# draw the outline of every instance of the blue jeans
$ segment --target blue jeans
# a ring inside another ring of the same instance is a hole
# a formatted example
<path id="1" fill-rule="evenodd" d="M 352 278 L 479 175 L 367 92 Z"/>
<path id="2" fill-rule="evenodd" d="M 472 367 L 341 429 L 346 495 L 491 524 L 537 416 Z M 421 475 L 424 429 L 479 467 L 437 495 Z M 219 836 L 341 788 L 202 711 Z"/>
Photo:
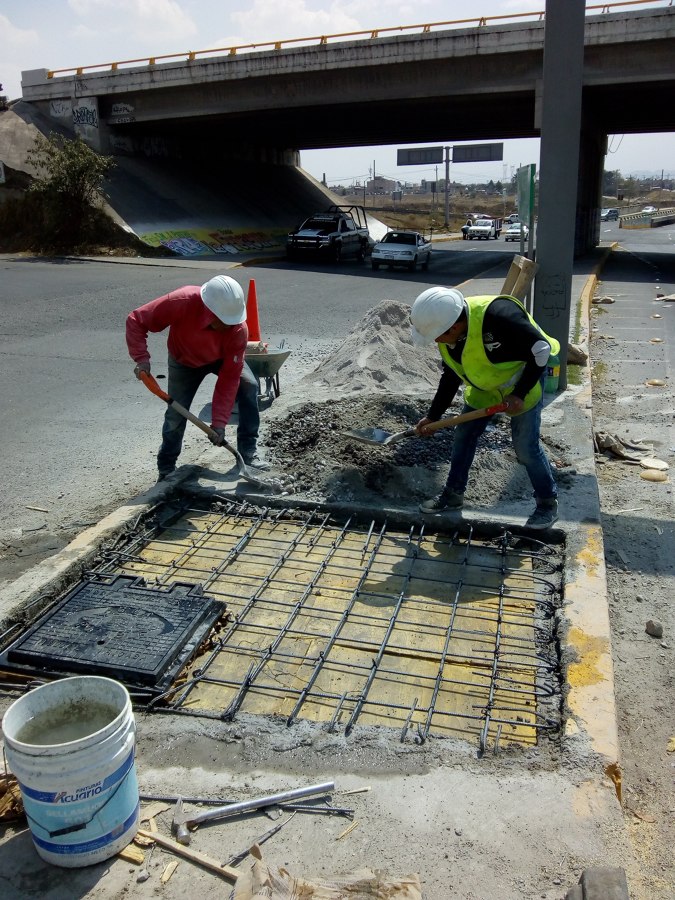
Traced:
<path id="1" fill-rule="evenodd" d="M 527 412 L 510 418 L 513 447 L 518 460 L 525 468 L 532 484 L 535 497 L 542 500 L 557 498 L 557 487 L 552 474 L 551 468 L 540 442 L 540 428 L 543 399 L 538 404 Z M 455 426 L 450 470 L 445 488 L 447 492 L 463 493 L 467 486 L 470 468 L 474 459 L 477 443 L 490 421 L 490 417 L 483 417 Z M 473 409 L 466 405 L 461 412 L 469 412 Z"/>
<path id="2" fill-rule="evenodd" d="M 237 447 L 243 457 L 251 457 L 256 450 L 260 419 L 258 405 L 258 383 L 249 366 L 244 363 L 236 399 L 238 408 Z M 221 360 L 199 367 L 191 367 L 180 364 L 169 354 L 168 365 L 168 382 L 167 391 L 172 399 L 189 409 L 197 391 L 206 375 L 213 373 L 217 375 L 221 365 Z M 162 442 L 157 457 L 158 470 L 160 474 L 167 474 L 173 471 L 181 451 L 187 420 L 169 407 L 166 412 L 162 432 Z"/>

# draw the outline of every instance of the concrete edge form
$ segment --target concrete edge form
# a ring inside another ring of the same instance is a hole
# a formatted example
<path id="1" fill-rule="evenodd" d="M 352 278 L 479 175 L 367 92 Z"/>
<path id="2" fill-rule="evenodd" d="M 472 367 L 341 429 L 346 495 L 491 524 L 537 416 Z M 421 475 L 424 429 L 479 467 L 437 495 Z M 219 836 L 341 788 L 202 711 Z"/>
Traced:
<path id="1" fill-rule="evenodd" d="M 566 699 L 567 713 L 564 728 L 564 737 L 573 740 L 585 734 L 590 741 L 590 749 L 602 759 L 605 773 L 613 782 L 619 802 L 621 802 L 621 778 L 619 745 L 603 537 L 593 447 L 592 397 L 590 353 L 585 367 L 584 384 L 574 399 L 575 414 L 587 424 L 583 431 L 589 444 L 585 453 L 592 467 L 596 491 L 591 500 L 595 513 L 589 520 L 579 521 L 578 536 L 569 541 L 565 589 L 564 624 L 564 668 L 568 691 Z M 614 245 L 608 247 L 587 279 L 578 302 L 581 309 L 581 321 L 586 330 L 586 344 L 590 336 L 590 306 L 605 262 Z"/>

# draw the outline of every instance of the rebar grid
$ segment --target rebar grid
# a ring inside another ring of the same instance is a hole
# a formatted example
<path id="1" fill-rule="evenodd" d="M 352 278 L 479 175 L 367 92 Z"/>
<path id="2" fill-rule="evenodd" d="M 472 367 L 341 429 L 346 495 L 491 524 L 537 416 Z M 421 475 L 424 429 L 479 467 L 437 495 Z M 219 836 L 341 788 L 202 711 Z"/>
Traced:
<path id="1" fill-rule="evenodd" d="M 240 711 L 284 716 L 289 726 L 300 717 L 324 722 L 331 732 L 343 727 L 347 735 L 358 725 L 385 724 L 400 728 L 403 740 L 412 731 L 421 743 L 433 733 L 476 738 L 483 752 L 492 743 L 535 744 L 540 731 L 556 729 L 559 683 L 553 614 L 560 601 L 561 553 L 540 542 L 505 533 L 491 542 L 469 533 L 429 534 L 415 524 L 404 533 L 374 519 L 366 527 L 347 518 L 340 523 L 320 509 L 307 514 L 289 509 L 271 510 L 229 503 L 215 512 L 188 506 L 172 522 L 128 537 L 127 545 L 108 554 L 100 568 L 144 576 L 148 582 L 197 581 L 206 593 L 226 603 L 233 617 L 212 648 L 195 662 L 185 682 L 152 701 L 153 706 L 233 720 Z"/>

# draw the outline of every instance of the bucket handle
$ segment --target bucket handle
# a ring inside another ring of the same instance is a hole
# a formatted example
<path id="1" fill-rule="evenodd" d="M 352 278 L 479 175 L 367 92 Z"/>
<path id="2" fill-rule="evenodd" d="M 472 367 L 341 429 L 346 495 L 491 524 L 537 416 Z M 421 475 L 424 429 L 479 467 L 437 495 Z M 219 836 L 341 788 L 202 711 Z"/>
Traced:
<path id="1" fill-rule="evenodd" d="M 50 831 L 42 825 L 35 819 L 26 812 L 27 818 L 44 831 L 48 833 L 51 838 L 58 837 L 84 830 L 114 797 L 123 785 L 133 769 L 133 763 L 134 755 L 133 749 L 129 757 L 132 764 L 128 767 L 127 771 L 108 798 L 93 813 L 85 822 Z"/>

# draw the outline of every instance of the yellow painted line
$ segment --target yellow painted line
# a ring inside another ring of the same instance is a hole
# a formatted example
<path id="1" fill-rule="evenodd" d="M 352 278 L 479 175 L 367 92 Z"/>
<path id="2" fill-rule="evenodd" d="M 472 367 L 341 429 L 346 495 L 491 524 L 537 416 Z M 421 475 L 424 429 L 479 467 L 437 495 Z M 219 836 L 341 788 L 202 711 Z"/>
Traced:
<path id="1" fill-rule="evenodd" d="M 593 750 L 602 758 L 604 771 L 614 785 L 617 795 L 621 800 L 621 772 L 610 629 L 607 595 L 603 532 L 600 524 L 581 522 L 578 526 L 580 537 L 575 539 L 574 559 L 568 562 L 568 574 L 565 591 L 566 632 L 564 636 L 564 655 L 567 661 L 566 676 L 568 686 L 567 705 L 569 715 L 564 732 L 566 739 L 585 734 Z M 618 243 L 613 243 L 602 256 L 587 279 L 580 297 L 582 307 L 581 320 L 586 331 L 586 340 L 590 334 L 590 309 L 602 269 L 610 253 L 617 249 Z M 593 429 L 591 381 L 587 376 L 584 386 L 574 398 L 580 413 L 588 421 L 589 444 Z M 586 369 L 590 367 L 590 353 Z"/>

